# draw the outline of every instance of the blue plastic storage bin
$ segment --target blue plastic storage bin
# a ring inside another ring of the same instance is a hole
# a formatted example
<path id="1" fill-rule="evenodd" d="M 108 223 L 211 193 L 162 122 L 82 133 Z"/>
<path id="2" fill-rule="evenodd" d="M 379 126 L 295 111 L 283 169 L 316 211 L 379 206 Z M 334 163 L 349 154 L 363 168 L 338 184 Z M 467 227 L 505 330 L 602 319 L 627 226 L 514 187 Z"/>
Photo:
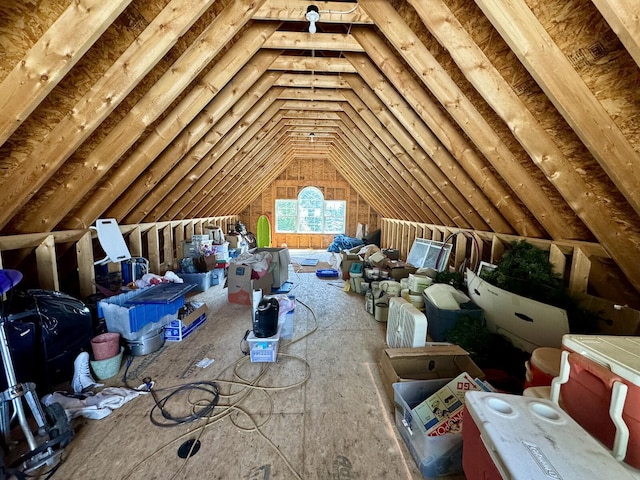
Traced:
<path id="1" fill-rule="evenodd" d="M 461 316 L 468 316 L 473 319 L 484 320 L 484 314 L 482 309 L 472 301 L 459 304 L 460 309 L 454 310 L 446 310 L 436 307 L 427 296 L 423 293 L 425 308 L 425 312 L 428 324 L 428 334 L 432 340 L 437 342 L 446 341 L 446 334 L 454 327 Z"/>
<path id="2" fill-rule="evenodd" d="M 181 295 L 169 303 L 150 303 L 130 304 L 130 302 L 143 293 L 149 292 L 159 286 L 152 286 L 136 290 L 134 290 L 113 296 L 99 301 L 97 307 L 98 316 L 105 319 L 107 329 L 111 332 L 119 332 L 126 339 L 135 339 L 145 330 L 145 325 L 171 321 L 177 316 L 177 312 L 184 305 L 185 296 Z"/>
<path id="3" fill-rule="evenodd" d="M 215 275 L 213 270 L 206 272 L 191 273 L 181 272 L 177 272 L 177 275 L 182 278 L 185 283 L 189 283 L 197 285 L 194 291 L 204 292 L 210 287 L 218 284 L 217 279 Z"/>

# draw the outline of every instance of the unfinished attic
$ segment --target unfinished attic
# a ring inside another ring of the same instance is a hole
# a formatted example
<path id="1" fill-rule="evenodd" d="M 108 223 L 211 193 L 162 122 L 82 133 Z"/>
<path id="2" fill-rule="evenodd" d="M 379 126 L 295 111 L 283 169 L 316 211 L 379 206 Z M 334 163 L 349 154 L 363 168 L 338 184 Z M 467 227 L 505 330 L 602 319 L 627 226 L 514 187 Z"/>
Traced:
<path id="1" fill-rule="evenodd" d="M 106 387 L 142 387 L 101 421 L 77 414 L 68 424 L 73 440 L 57 442 L 55 478 L 176 478 L 271 479 L 430 478 L 435 472 L 419 462 L 429 457 L 402 435 L 392 388 L 379 363 L 389 345 L 387 324 L 363 309 L 365 285 L 372 291 L 371 270 L 391 276 L 379 256 L 406 267 L 414 245 L 437 245 L 448 254 L 440 273 L 478 279 L 481 265 L 495 269 L 519 245 L 535 246 L 559 287 L 591 320 L 589 329 L 564 332 L 622 339 L 638 334 L 640 314 L 640 3 L 627 0 L 375 0 L 314 2 L 295 0 L 8 0 L 0 3 L 0 281 L 3 292 L 2 330 L 32 336 L 29 354 L 5 340 L 3 363 L 13 363 L 18 376 L 3 383 L 32 382 L 23 372 L 35 375 L 39 397 L 54 391 L 47 352 L 41 311 L 30 325 L 15 318 L 44 295 L 91 307 L 88 331 L 57 333 L 61 371 L 77 373 L 80 352 L 91 352 L 90 338 L 105 332 L 99 301 L 131 293 L 127 281 L 143 270 L 157 280 L 178 277 L 188 263 L 209 279 L 204 292 L 181 292 L 182 302 L 199 302 L 208 312 L 191 337 L 128 357 L 134 341 L 120 335 L 124 354 Z M 278 362 L 236 362 L 256 314 L 254 307 L 228 301 L 235 262 L 222 255 L 211 269 L 203 250 L 193 257 L 187 248 L 221 233 L 233 254 L 245 254 L 249 244 L 287 252 L 278 262 L 296 300 L 294 338 L 281 341 Z M 176 429 L 162 429 L 147 418 L 158 406 L 151 397 L 204 381 L 213 398 L 196 419 L 183 410 Z M 3 425 L 5 463 L 39 449 L 23 426 L 39 417 L 18 399 L 2 402 L 2 414 L 23 409 L 28 419 Z M 535 347 L 567 349 L 559 335 L 549 344 L 522 343 L 501 372 L 518 384 Z M 614 432 L 601 442 L 613 450 L 611 469 L 631 465 L 616 478 L 638 478 L 633 427 L 626 457 Z M 262 385 L 248 408 L 226 400 L 230 390 L 254 381 Z M 348 270 L 354 258 L 337 239 L 376 245 L 362 257 L 362 273 Z M 463 469 L 460 458 L 454 467 L 437 464 L 446 473 L 475 480 L 486 471 Z M 338 275 L 324 279 L 302 263 L 310 258 Z M 126 253 L 123 261 L 107 252 L 114 242 Z M 67 352 L 68 339 L 87 341 Z M 568 392 L 568 384 L 559 391 L 570 411 Z M 546 329 L 522 313 L 533 330 Z M 97 232 L 107 224 L 107 247 Z M 513 280 L 526 291 L 529 279 Z M 489 382 L 500 378 L 479 369 Z M 472 296 L 467 283 L 457 290 Z"/>

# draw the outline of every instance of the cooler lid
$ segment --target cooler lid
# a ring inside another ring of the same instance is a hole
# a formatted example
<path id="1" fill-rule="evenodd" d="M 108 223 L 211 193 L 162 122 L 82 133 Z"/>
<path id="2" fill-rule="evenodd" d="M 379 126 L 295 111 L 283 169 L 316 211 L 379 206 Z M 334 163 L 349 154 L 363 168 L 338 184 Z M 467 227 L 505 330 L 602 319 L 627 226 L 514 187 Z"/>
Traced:
<path id="1" fill-rule="evenodd" d="M 636 336 L 579 335 L 574 334 L 563 335 L 562 343 L 564 347 L 588 358 L 609 369 L 614 373 L 634 384 L 640 386 L 640 337 Z"/>
<path id="2" fill-rule="evenodd" d="M 612 456 L 611 452 L 593 438 L 565 412 L 549 400 L 513 395 L 471 391 L 466 394 L 465 402 L 471 417 L 464 421 L 475 421 L 488 452 L 504 479 L 528 480 L 556 478 L 564 480 L 594 478 L 603 479 L 630 480 L 635 477 Z"/>

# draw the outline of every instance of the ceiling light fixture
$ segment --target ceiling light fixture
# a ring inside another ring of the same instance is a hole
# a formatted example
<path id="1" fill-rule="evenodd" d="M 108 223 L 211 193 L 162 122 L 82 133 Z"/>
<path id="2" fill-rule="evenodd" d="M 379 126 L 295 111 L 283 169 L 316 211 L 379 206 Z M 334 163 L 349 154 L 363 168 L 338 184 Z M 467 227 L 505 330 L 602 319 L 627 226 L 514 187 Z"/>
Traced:
<path id="1" fill-rule="evenodd" d="M 318 7 L 314 5 L 310 5 L 307 7 L 306 20 L 310 22 L 309 29 L 309 33 L 316 33 L 316 27 L 315 23 L 319 20 L 320 17 Z"/>
<path id="2" fill-rule="evenodd" d="M 310 141 L 312 144 L 314 141 L 315 135 L 312 131 L 309 135 Z"/>

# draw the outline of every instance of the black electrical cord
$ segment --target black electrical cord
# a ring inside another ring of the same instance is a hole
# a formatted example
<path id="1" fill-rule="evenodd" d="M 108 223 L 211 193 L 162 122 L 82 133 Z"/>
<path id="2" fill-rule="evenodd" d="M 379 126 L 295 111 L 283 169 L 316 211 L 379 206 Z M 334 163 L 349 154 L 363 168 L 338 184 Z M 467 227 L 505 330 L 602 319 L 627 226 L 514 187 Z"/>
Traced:
<path id="1" fill-rule="evenodd" d="M 160 399 L 157 395 L 157 391 L 153 389 L 153 383 L 149 377 L 143 379 L 143 383 L 146 384 L 146 391 L 150 393 L 154 400 L 155 404 L 149 414 L 150 421 L 155 425 L 161 427 L 170 427 L 192 422 L 207 416 L 217 406 L 219 399 L 219 390 L 216 383 L 207 381 L 187 383 L 174 388 L 172 392 Z M 211 400 L 202 408 L 187 416 L 177 417 L 168 412 L 165 405 L 173 396 L 186 391 L 197 391 L 204 392 L 211 395 Z M 129 369 L 135 356 L 131 355 L 127 359 L 125 369 L 122 380 L 126 388 L 137 391 L 142 391 L 132 387 L 128 384 L 127 377 Z M 153 416 L 155 411 L 159 411 L 166 422 L 158 420 Z"/>
<path id="2" fill-rule="evenodd" d="M 152 388 L 148 388 L 154 399 L 155 404 L 149 414 L 150 421 L 155 425 L 161 427 L 170 427 L 192 422 L 205 417 L 211 413 L 218 403 L 219 399 L 219 390 L 216 383 L 207 381 L 196 382 L 188 383 L 175 388 L 172 392 L 160 399 Z M 178 394 L 192 391 L 198 391 L 207 393 L 213 398 L 203 407 L 190 415 L 184 416 L 174 416 L 167 410 L 166 405 L 171 398 Z M 156 418 L 158 414 L 154 415 L 157 410 L 166 421 L 162 421 Z M 145 379 L 145 383 L 150 384 L 150 379 Z"/>

